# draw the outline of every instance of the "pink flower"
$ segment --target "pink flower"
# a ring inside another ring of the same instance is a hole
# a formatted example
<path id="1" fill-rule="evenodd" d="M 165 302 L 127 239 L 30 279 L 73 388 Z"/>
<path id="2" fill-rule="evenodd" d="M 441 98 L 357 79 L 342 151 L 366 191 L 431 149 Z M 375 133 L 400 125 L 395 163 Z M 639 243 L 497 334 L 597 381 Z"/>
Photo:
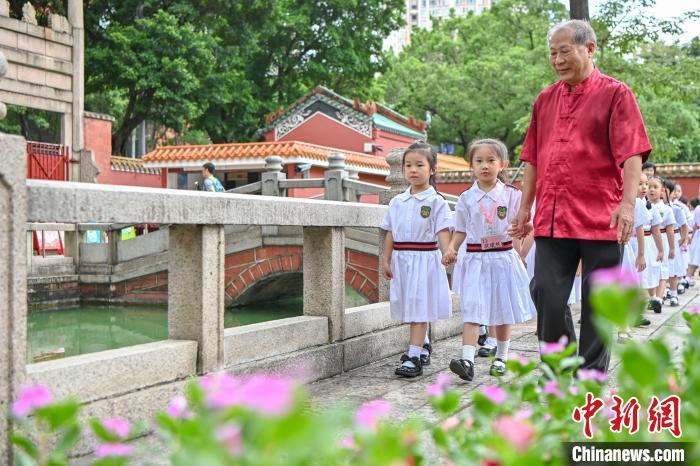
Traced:
<path id="1" fill-rule="evenodd" d="M 546 394 L 550 394 L 555 396 L 559 398 L 563 398 L 563 394 L 559 388 L 559 387 L 556 380 L 550 380 L 545 383 L 545 385 L 543 391 Z"/>
<path id="2" fill-rule="evenodd" d="M 700 314 L 700 307 L 694 307 L 688 312 L 692 315 L 695 315 Z"/>
<path id="3" fill-rule="evenodd" d="M 533 410 L 530 408 L 524 408 L 522 409 L 521 409 L 515 413 L 514 418 L 519 421 L 520 421 L 524 420 L 528 418 L 533 414 Z"/>
<path id="4" fill-rule="evenodd" d="M 498 405 L 499 405 L 505 402 L 507 398 L 507 394 L 501 387 L 494 385 L 489 385 L 491 386 L 486 386 L 481 389 L 481 393 L 485 395 L 489 400 Z"/>
<path id="5" fill-rule="evenodd" d="M 588 369 L 582 368 L 577 371 L 577 375 L 578 379 L 582 381 L 593 380 L 600 382 L 605 382 L 607 378 L 606 374 L 598 370 L 594 369 Z"/>
<path id="6" fill-rule="evenodd" d="M 199 380 L 199 385 L 206 392 L 205 399 L 205 403 L 211 408 L 226 408 L 240 404 L 240 397 L 239 388 L 241 381 L 225 372 L 210 374 L 203 377 Z"/>
<path id="7" fill-rule="evenodd" d="M 125 439 L 128 437 L 130 429 L 129 422 L 122 418 L 111 418 L 102 421 L 102 424 L 106 430 L 110 431 L 121 439 Z"/>
<path id="8" fill-rule="evenodd" d="M 373 400 L 362 404 L 358 409 L 356 413 L 356 421 L 359 426 L 371 429 L 376 429 L 380 419 L 387 416 L 391 409 L 390 403 L 384 400 Z"/>
<path id="9" fill-rule="evenodd" d="M 188 403 L 186 398 L 181 395 L 176 395 L 170 402 L 167 411 L 168 416 L 174 419 L 183 418 L 188 418 L 192 416 L 192 413 L 187 409 Z"/>
<path id="10" fill-rule="evenodd" d="M 343 448 L 353 450 L 357 449 L 357 446 L 353 437 L 349 435 L 348 435 L 341 440 L 340 444 L 341 448 Z"/>
<path id="11" fill-rule="evenodd" d="M 557 342 L 541 342 L 540 352 L 543 356 L 545 354 L 556 353 L 561 352 L 565 350 L 568 342 L 568 338 L 566 336 L 562 336 Z"/>
<path id="12" fill-rule="evenodd" d="M 595 270 L 590 276 L 591 283 L 594 287 L 598 287 L 612 285 L 617 285 L 623 288 L 631 288 L 639 286 L 639 277 L 637 273 L 624 267 L 616 266 L 609 268 Z"/>
<path id="13" fill-rule="evenodd" d="M 671 374 L 671 375 L 668 376 L 668 387 L 670 391 L 679 393 L 683 391 L 683 390 L 678 384 L 675 376 Z"/>
<path id="14" fill-rule="evenodd" d="M 510 353 L 509 356 L 509 360 L 517 360 L 520 365 L 525 366 L 529 364 L 530 360 L 527 358 L 523 356 L 516 353 Z"/>
<path id="15" fill-rule="evenodd" d="M 269 415 L 281 415 L 288 411 L 293 401 L 293 391 L 294 385 L 291 379 L 264 375 L 256 375 L 247 379 L 240 389 L 240 397 L 243 405 L 255 411 Z"/>
<path id="16" fill-rule="evenodd" d="M 440 373 L 437 378 L 436 384 L 430 385 L 426 388 L 426 392 L 428 396 L 433 396 L 438 397 L 443 395 L 449 384 L 449 376 L 445 373 Z"/>
<path id="17" fill-rule="evenodd" d="M 459 419 L 455 416 L 451 416 L 447 418 L 440 424 L 441 429 L 444 431 L 448 431 L 458 426 L 459 424 Z"/>
<path id="18" fill-rule="evenodd" d="M 499 416 L 493 423 L 493 429 L 511 445 L 517 451 L 522 453 L 527 450 L 532 443 L 535 437 L 535 429 L 530 423 L 518 420 L 509 416 Z"/>
<path id="19" fill-rule="evenodd" d="M 571 395 L 577 395 L 579 392 L 577 387 L 572 385 L 572 386 L 569 387 L 569 391 Z"/>
<path id="20" fill-rule="evenodd" d="M 549 413 L 545 413 L 543 417 L 543 419 L 547 421 L 552 419 L 552 415 Z"/>
<path id="21" fill-rule="evenodd" d="M 133 447 L 129 445 L 121 443 L 106 443 L 98 446 L 95 452 L 95 456 L 99 458 L 110 457 L 125 457 L 131 455 L 133 451 Z"/>
<path id="22" fill-rule="evenodd" d="M 12 414 L 17 417 L 22 417 L 30 415 L 35 409 L 44 407 L 53 401 L 53 397 L 49 389 L 45 386 L 36 384 L 38 385 L 26 386 L 21 389 L 17 398 L 12 405 L 11 410 Z"/>
<path id="23" fill-rule="evenodd" d="M 217 434 L 217 438 L 224 446 L 229 453 L 234 456 L 239 456 L 243 451 L 243 443 L 240 426 L 233 424 L 227 424 L 218 430 Z"/>

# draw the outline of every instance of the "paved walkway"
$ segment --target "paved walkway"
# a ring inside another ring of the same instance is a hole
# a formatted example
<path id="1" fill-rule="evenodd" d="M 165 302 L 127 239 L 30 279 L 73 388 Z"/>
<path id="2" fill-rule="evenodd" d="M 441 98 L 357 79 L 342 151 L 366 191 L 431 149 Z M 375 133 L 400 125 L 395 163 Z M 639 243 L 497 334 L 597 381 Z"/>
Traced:
<path id="1" fill-rule="evenodd" d="M 393 372 L 398 363 L 399 354 L 331 378 L 308 385 L 313 407 L 336 406 L 340 403 L 354 407 L 365 401 L 380 398 L 392 402 L 394 418 L 399 421 L 411 417 L 421 416 L 431 421 L 438 421 L 425 393 L 426 387 L 435 382 L 439 373 L 450 373 L 452 384 L 464 388 L 462 406 L 466 407 L 471 402 L 471 392 L 485 384 L 492 384 L 495 379 L 488 374 L 491 361 L 487 358 L 476 358 L 475 379 L 471 382 L 462 381 L 450 372 L 448 366 L 451 359 L 461 355 L 461 335 L 435 343 L 431 364 L 424 369 L 424 375 L 415 379 L 404 379 L 396 377 Z M 674 308 L 666 306 L 660 315 L 647 310 L 645 315 L 652 323 L 648 328 L 634 328 L 630 333 L 635 340 L 641 341 L 652 338 L 662 337 L 670 342 L 677 356 L 680 352 L 683 336 L 688 330 L 681 315 L 682 311 L 700 305 L 700 282 L 679 298 L 681 306 Z M 536 324 L 534 320 L 530 323 L 515 326 L 511 342 L 511 351 L 533 358 L 538 357 L 538 342 L 535 334 Z M 614 351 L 610 367 L 612 375 L 610 384 L 615 385 L 615 373 L 620 363 Z M 578 305 L 573 308 L 574 322 L 578 320 L 580 309 Z"/>

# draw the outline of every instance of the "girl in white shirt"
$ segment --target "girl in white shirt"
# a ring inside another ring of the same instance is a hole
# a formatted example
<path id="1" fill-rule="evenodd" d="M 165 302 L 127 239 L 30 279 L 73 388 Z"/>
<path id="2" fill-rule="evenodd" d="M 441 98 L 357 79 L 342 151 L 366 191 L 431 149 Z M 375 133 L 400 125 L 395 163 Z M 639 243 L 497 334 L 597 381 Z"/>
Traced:
<path id="1" fill-rule="evenodd" d="M 400 366 L 395 370 L 395 374 L 404 377 L 415 377 L 423 374 L 422 367 L 430 363 L 430 352 L 432 348 L 427 338 L 428 323 L 441 319 L 449 319 L 452 314 L 450 291 L 445 267 L 441 263 L 442 256 L 438 246 L 445 250 L 449 242 L 452 217 L 447 201 L 435 190 L 435 175 L 437 168 L 437 154 L 433 147 L 423 142 L 417 142 L 408 147 L 403 156 L 403 172 L 411 187 L 392 199 L 380 227 L 387 231 L 384 248 L 382 270 L 383 276 L 390 281 L 390 302 L 392 318 L 410 324 L 410 339 L 408 352 L 402 356 Z"/>

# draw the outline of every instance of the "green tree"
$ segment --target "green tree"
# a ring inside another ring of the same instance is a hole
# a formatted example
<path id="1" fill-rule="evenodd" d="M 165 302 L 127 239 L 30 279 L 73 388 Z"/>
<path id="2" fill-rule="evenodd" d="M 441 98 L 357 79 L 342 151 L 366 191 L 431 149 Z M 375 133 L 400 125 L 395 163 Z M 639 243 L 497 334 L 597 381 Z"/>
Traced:
<path id="1" fill-rule="evenodd" d="M 532 104 L 542 88 L 554 79 L 547 62 L 546 34 L 551 24 L 566 19 L 568 10 L 557 0 L 502 0 L 481 15 L 455 18 L 435 23 L 431 31 L 418 31 L 413 35 L 411 44 L 398 58 L 390 71 L 381 78 L 386 81 L 386 100 L 404 112 L 422 116 L 429 109 L 433 117 L 429 135 L 433 142 L 454 142 L 464 150 L 472 139 L 483 137 L 496 137 L 502 139 L 512 152 L 523 141 L 524 131 L 516 132 L 514 122 L 529 115 Z"/>

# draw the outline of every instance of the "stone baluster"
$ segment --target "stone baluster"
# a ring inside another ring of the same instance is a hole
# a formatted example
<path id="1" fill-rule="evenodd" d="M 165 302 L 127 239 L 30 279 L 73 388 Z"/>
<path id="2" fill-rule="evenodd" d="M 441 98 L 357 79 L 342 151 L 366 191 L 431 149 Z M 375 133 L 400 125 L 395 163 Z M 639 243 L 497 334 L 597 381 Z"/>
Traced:
<path id="1" fill-rule="evenodd" d="M 80 259 L 79 255 L 81 238 L 82 238 L 82 234 L 79 230 L 79 227 L 76 223 L 75 230 L 71 231 L 64 231 L 64 256 L 72 258 L 75 266 L 76 273 L 78 272 L 80 263 Z"/>
<path id="2" fill-rule="evenodd" d="M 262 185 L 262 195 L 271 196 L 279 196 L 286 197 L 286 189 L 281 189 L 279 186 L 279 182 L 286 179 L 286 173 L 283 172 L 283 159 L 278 156 L 268 156 L 265 160 L 266 163 L 265 170 L 261 177 Z"/>
<path id="3" fill-rule="evenodd" d="M 380 204 L 384 205 L 388 205 L 392 198 L 408 189 L 408 183 L 404 177 L 402 164 L 403 160 L 403 153 L 405 149 L 397 148 L 392 149 L 386 160 L 390 167 L 390 172 L 386 179 L 389 184 L 390 189 L 384 192 L 379 195 Z M 379 301 L 389 301 L 389 282 L 383 278 L 381 271 L 381 266 L 383 259 L 383 251 L 386 232 L 380 229 L 379 232 L 379 283 L 378 287 Z"/>
<path id="4" fill-rule="evenodd" d="M 344 201 L 349 202 L 359 202 L 360 200 L 361 193 L 354 189 L 346 188 L 348 189 L 344 189 Z M 359 171 L 355 168 L 348 168 L 348 179 L 355 180 L 359 180 Z"/>
<path id="5" fill-rule="evenodd" d="M 325 200 L 344 201 L 343 179 L 348 178 L 348 173 L 345 169 L 345 157 L 343 153 L 339 152 L 331 152 L 328 157 L 329 164 L 327 170 L 324 172 Z"/>
<path id="6" fill-rule="evenodd" d="M 12 421 L 7 415 L 11 401 L 16 398 L 20 386 L 25 383 L 26 372 L 27 288 L 27 247 L 25 243 L 28 238 L 26 230 L 27 197 L 26 180 L 26 142 L 24 138 L 0 133 L 0 152 L 3 162 L 0 166 L 0 222 L 3 232 L 0 236 L 0 303 L 1 310 L 0 315 L 0 407 L 0 411 L 4 414 L 0 418 L 0 464 L 14 464 L 10 434 L 12 430 Z M 4 55 L 0 52 L 0 78 L 6 75 L 8 66 Z M 0 102 L 0 118 L 4 118 L 7 109 L 4 104 Z"/>
<path id="7" fill-rule="evenodd" d="M 220 225 L 172 225 L 169 232 L 168 269 L 168 334 L 170 339 L 193 340 L 198 342 L 197 373 L 202 374 L 222 369 L 224 362 L 223 342 L 224 324 L 224 272 L 225 242 L 224 227 Z"/>
<path id="8" fill-rule="evenodd" d="M 330 342 L 337 341 L 343 338 L 345 303 L 345 238 L 344 227 L 303 227 L 303 315 L 324 316 L 328 318 Z"/>

